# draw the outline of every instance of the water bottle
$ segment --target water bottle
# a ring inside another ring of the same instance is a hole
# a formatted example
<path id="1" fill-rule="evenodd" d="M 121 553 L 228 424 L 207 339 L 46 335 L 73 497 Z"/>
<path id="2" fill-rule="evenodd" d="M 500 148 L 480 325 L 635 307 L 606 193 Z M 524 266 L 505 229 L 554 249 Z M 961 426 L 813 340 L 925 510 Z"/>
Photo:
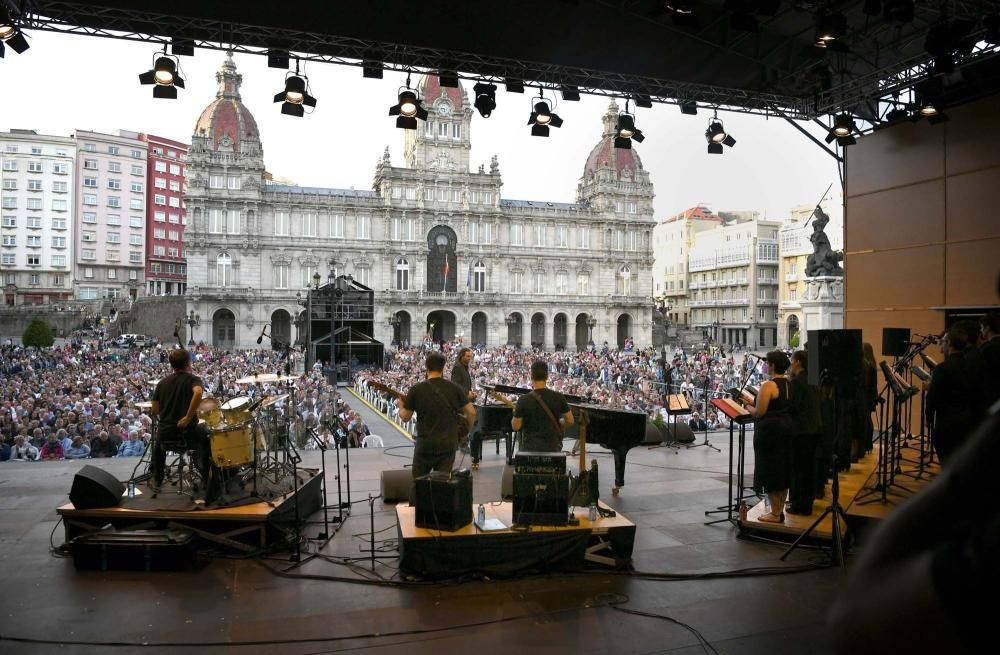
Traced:
<path id="1" fill-rule="evenodd" d="M 486 516 L 485 512 L 485 508 L 483 504 L 478 505 L 477 519 L 477 523 L 481 526 L 485 525 Z"/>
<path id="2" fill-rule="evenodd" d="M 129 499 L 134 498 L 135 494 L 135 485 L 134 481 L 130 480 L 127 487 L 127 494 Z"/>
<path id="3" fill-rule="evenodd" d="M 591 503 L 589 509 L 589 521 L 592 522 L 596 521 L 598 518 L 598 514 L 597 507 L 596 503 Z"/>

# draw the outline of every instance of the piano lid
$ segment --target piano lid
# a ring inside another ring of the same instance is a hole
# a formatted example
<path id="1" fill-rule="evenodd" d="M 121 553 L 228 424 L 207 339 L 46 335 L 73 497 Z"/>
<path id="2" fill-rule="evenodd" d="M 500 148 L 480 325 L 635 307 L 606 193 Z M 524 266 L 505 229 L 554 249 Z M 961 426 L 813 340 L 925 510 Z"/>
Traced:
<path id="1" fill-rule="evenodd" d="M 482 388 L 489 389 L 502 394 L 512 394 L 521 395 L 531 393 L 533 389 L 500 384 L 482 384 Z M 582 403 L 587 402 L 589 398 L 552 390 L 562 394 L 570 403 Z"/>

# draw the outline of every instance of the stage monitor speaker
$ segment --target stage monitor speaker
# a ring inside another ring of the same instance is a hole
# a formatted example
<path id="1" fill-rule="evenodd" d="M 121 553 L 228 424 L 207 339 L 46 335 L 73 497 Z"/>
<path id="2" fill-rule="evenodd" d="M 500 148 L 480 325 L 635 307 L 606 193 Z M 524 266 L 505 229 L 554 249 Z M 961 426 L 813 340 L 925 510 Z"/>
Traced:
<path id="1" fill-rule="evenodd" d="M 386 470 L 381 472 L 381 493 L 383 503 L 395 503 L 410 500 L 410 490 L 413 483 L 412 472 L 408 469 L 402 470 Z"/>
<path id="2" fill-rule="evenodd" d="M 76 509 L 88 509 L 112 507 L 119 506 L 125 489 L 124 485 L 110 473 L 102 469 L 87 464 L 75 475 L 69 496 L 71 501 Z"/>
<path id="3" fill-rule="evenodd" d="M 898 328 L 884 327 L 882 333 L 882 355 L 889 357 L 901 357 L 905 355 L 908 349 L 911 333 L 910 328 Z"/>
<path id="4" fill-rule="evenodd" d="M 455 531 L 471 523 L 473 518 L 472 501 L 472 480 L 470 475 L 451 475 L 434 472 L 415 480 L 415 523 L 417 527 L 447 531 Z"/>
<path id="5" fill-rule="evenodd" d="M 842 386 L 860 384 L 862 368 L 862 331 L 857 329 L 809 330 L 807 346 L 808 368 L 808 383 L 814 385 L 821 385 L 825 373 L 826 381 Z"/>

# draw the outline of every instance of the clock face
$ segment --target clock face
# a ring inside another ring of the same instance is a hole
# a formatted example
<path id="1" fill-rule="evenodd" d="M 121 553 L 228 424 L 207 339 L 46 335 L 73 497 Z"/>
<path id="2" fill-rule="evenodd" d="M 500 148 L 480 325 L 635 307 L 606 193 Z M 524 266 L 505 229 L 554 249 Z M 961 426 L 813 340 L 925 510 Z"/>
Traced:
<path id="1" fill-rule="evenodd" d="M 449 103 L 445 102 L 440 102 L 437 107 L 439 114 L 444 115 L 449 115 L 451 111 L 451 107 Z"/>

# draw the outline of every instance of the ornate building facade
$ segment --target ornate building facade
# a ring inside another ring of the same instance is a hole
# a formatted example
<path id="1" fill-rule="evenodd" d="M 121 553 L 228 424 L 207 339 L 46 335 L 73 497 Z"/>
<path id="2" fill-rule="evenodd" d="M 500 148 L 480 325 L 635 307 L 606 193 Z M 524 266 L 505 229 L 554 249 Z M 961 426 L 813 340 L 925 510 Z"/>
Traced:
<path id="1" fill-rule="evenodd" d="M 292 339 L 294 318 L 302 309 L 297 299 L 317 274 L 325 279 L 331 269 L 376 291 L 375 338 L 386 343 L 417 343 L 428 333 L 436 340 L 460 337 L 466 343 L 535 345 L 549 350 L 586 348 L 590 342 L 622 345 L 628 336 L 638 345 L 650 344 L 652 328 L 652 270 L 653 188 L 636 152 L 611 147 L 618 109 L 613 103 L 603 118 L 603 134 L 586 161 L 575 204 L 501 198 L 502 181 L 498 159 L 470 170 L 472 107 L 463 88 L 442 88 L 434 76 L 423 77 L 417 88 L 431 116 L 415 130 L 404 130 L 404 167 L 393 166 L 387 148 L 376 164 L 372 191 L 266 184 L 261 138 L 254 118 L 239 96 L 241 77 L 230 57 L 217 74 L 218 96 L 199 116 L 190 148 L 185 194 L 189 223 L 184 235 L 188 268 L 187 308 L 200 319 L 193 338 L 222 347 L 252 347 L 265 324 L 275 338 Z"/>

